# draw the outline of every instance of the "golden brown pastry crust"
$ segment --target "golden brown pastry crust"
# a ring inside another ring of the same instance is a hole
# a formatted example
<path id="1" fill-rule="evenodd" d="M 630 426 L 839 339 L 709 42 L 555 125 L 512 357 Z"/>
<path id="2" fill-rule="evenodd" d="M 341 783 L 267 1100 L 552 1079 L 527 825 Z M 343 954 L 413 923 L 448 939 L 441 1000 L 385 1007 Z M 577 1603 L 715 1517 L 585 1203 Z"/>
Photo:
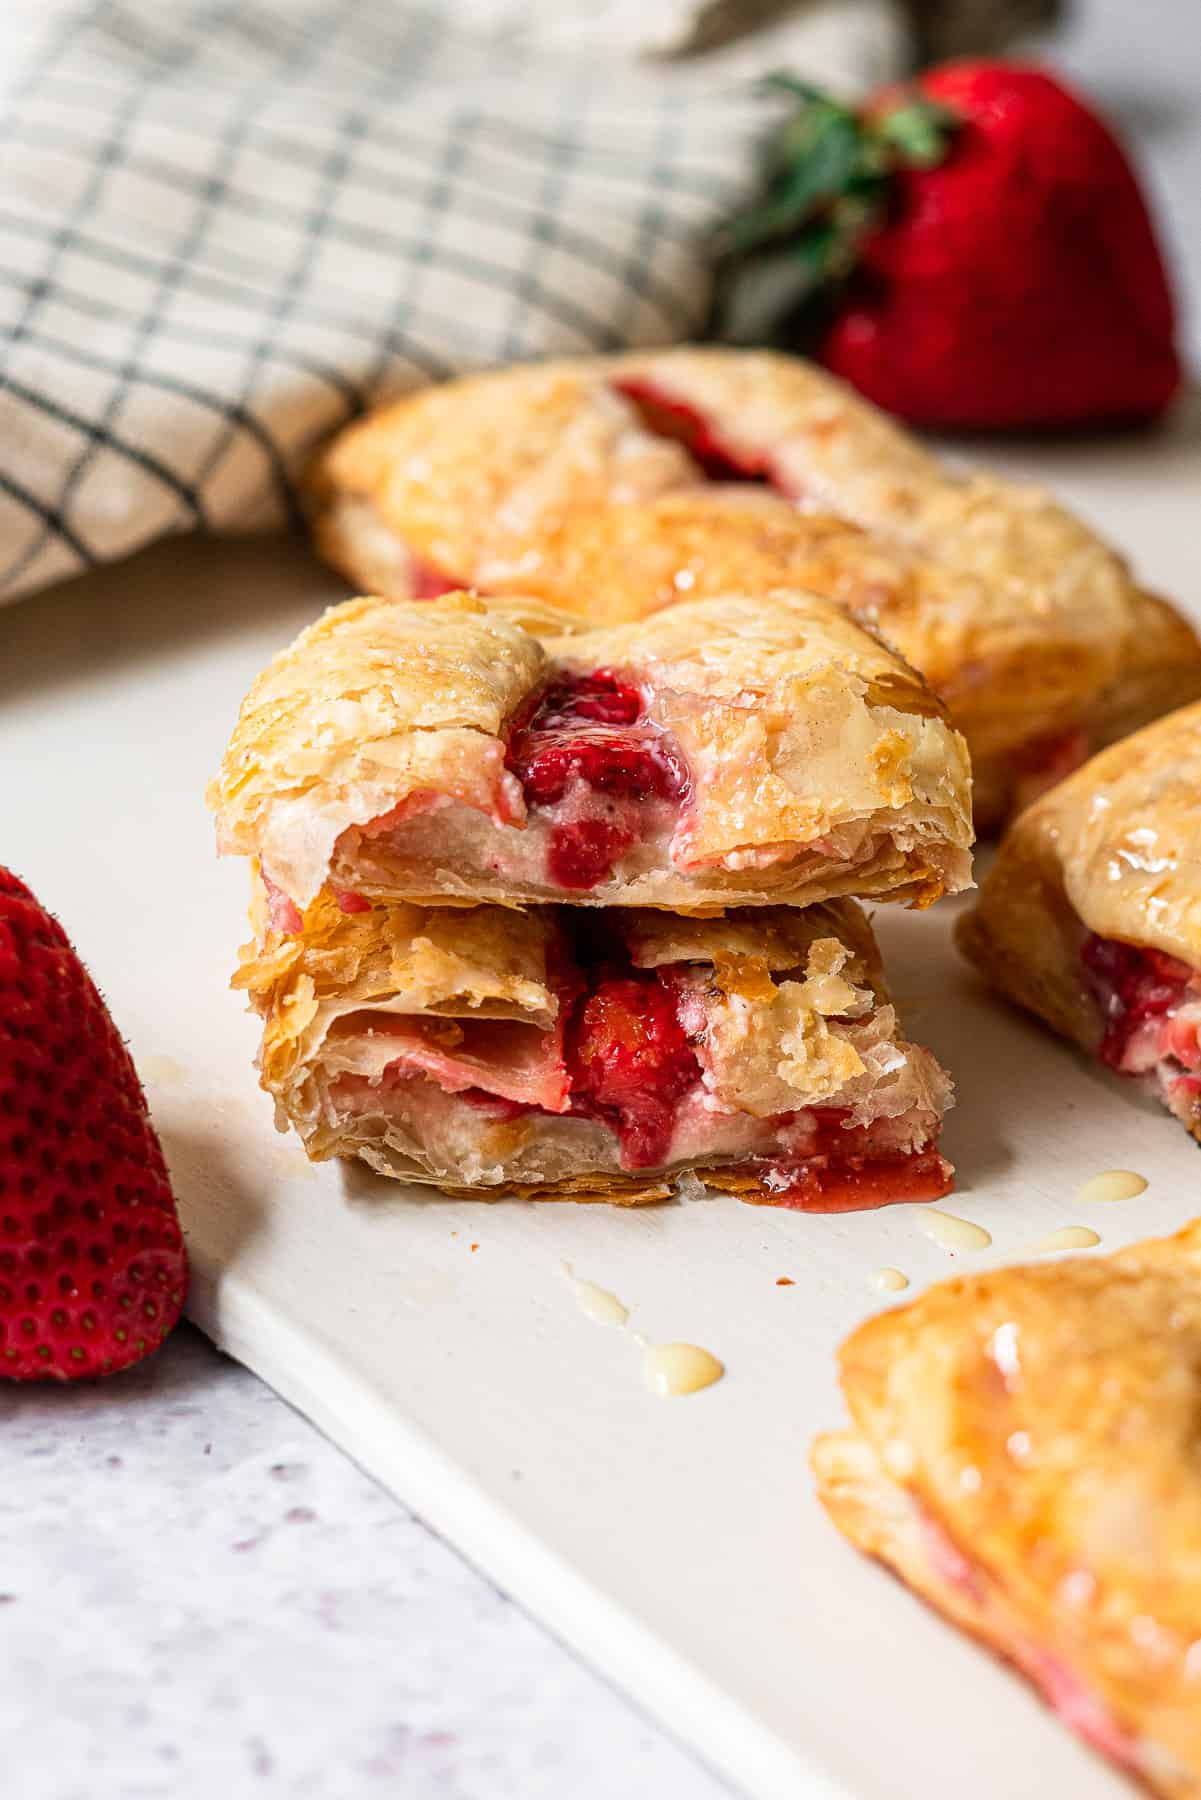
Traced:
<path id="1" fill-rule="evenodd" d="M 836 597 L 880 628 L 946 700 L 977 764 L 977 821 L 985 829 L 999 822 L 1021 792 L 1024 773 L 1012 754 L 1083 728 L 1093 746 L 1201 693 L 1201 643 L 1178 615 L 1140 595 L 1124 566 L 1083 524 L 1041 491 L 986 476 L 952 474 L 905 432 L 824 372 L 792 357 L 722 349 L 679 349 L 623 358 L 521 367 L 480 376 L 398 402 L 340 434 L 313 476 L 315 532 L 322 551 L 355 580 L 385 593 L 408 595 L 425 564 L 489 592 L 525 589 L 586 613 L 593 622 L 634 617 L 683 597 L 796 585 Z M 786 498 L 762 490 L 713 486 L 680 445 L 648 431 L 620 384 L 645 388 L 703 416 L 750 465 L 766 457 Z"/>
<path id="2" fill-rule="evenodd" d="M 1123 633 L 1120 668 L 1110 685 L 1099 694 L 1085 722 L 1090 741 L 1099 750 L 1198 698 L 1198 639 L 1193 627 L 1163 597 L 1139 589 L 1133 596 L 1128 629 Z"/>
<path id="3" fill-rule="evenodd" d="M 1004 838 L 972 911 L 960 918 L 958 945 L 996 987 L 1091 1052 L 1101 1040 L 1105 1023 L 1084 978 L 1079 949 L 1086 932 L 1163 952 L 1199 969 L 1201 964 L 1201 704 L 1183 708 L 1106 749 L 1019 816 Z"/>
<path id="4" fill-rule="evenodd" d="M 269 1006 L 275 1023 L 266 1040 L 264 1074 L 281 1083 L 295 1064 L 297 1047 L 321 1002 L 334 1003 L 343 1011 L 387 1002 L 399 1013 L 515 1019 L 545 1027 L 554 1022 L 559 1005 L 547 972 L 548 929 L 542 914 L 494 908 L 444 909 L 401 904 L 363 912 L 344 913 L 330 895 L 322 894 L 307 910 L 301 935 L 277 933 L 259 917 L 262 936 L 244 947 L 231 985 L 248 993 L 257 1007 Z"/>
<path id="5" fill-rule="evenodd" d="M 854 1423 L 852 1431 L 818 1439 L 813 1453 L 820 1494 L 836 1523 L 859 1547 L 885 1561 L 931 1603 L 1009 1658 L 1158 1793 L 1181 1800 L 1201 1792 L 1201 1469 L 1197 1457 L 1197 1421 L 1201 1413 L 1201 1224 L 1170 1238 L 1143 1243 L 1113 1256 L 1015 1268 L 939 1284 L 911 1305 L 874 1318 L 853 1334 L 841 1352 L 842 1381 Z"/>
<path id="6" fill-rule="evenodd" d="M 548 665 L 541 644 L 517 625 L 467 596 L 449 596 L 437 606 L 418 609 L 362 598 L 328 610 L 261 673 L 246 697 L 219 772 L 206 797 L 217 816 L 221 849 L 261 857 L 279 886 L 304 901 L 320 889 L 336 839 L 348 826 L 370 820 L 412 792 L 432 787 L 486 811 L 504 810 L 506 788 L 499 732 Z M 305 812 L 301 830 L 296 828 L 297 810 Z"/>
<path id="7" fill-rule="evenodd" d="M 660 1203 L 673 1197 L 673 1184 L 632 1175 L 602 1177 L 591 1174 L 583 1177 L 541 1184 L 514 1184 L 501 1188 L 461 1187 L 440 1183 L 439 1191 L 448 1197 L 493 1203 L 504 1200 L 606 1204 L 629 1207 Z M 425 1178 L 415 1171 L 411 1178 L 419 1181 Z M 376 1172 L 392 1174 L 392 1170 L 385 1167 Z"/>
<path id="8" fill-rule="evenodd" d="M 1034 582 L 1050 600 L 1068 584 L 1088 583 L 1102 596 L 1121 579 L 1121 566 L 1088 529 L 1041 491 L 989 477 L 954 475 L 911 436 L 836 379 L 801 359 L 770 353 L 714 348 L 681 348 L 613 358 L 515 366 L 404 397 L 345 430 L 323 454 L 310 479 L 319 525 L 336 497 L 366 498 L 415 555 L 454 578 L 466 578 L 505 546 L 515 552 L 578 505 L 625 503 L 704 483 L 704 472 L 681 445 L 647 428 L 622 388 L 641 387 L 698 412 L 748 464 L 768 458 L 778 485 L 809 510 L 832 514 L 989 580 Z"/>
<path id="9" fill-rule="evenodd" d="M 393 1127 L 380 1112 L 338 1108 L 336 1079 L 351 1070 L 376 1083 L 404 1047 L 388 1026 L 426 1021 L 423 1041 L 467 1060 L 472 1084 L 524 1054 L 511 1037 L 489 1051 L 464 1037 L 466 1023 L 484 1020 L 528 1026 L 556 1060 L 561 1055 L 562 949 L 555 909 L 516 911 L 484 906 L 465 911 L 397 904 L 348 914 L 325 892 L 306 909 L 300 934 L 284 935 L 270 926 L 256 881 L 252 913 L 258 936 L 243 948 L 234 982 L 264 1020 L 258 1065 L 262 1087 L 275 1098 L 279 1122 L 295 1127 L 310 1157 L 359 1156 L 381 1173 L 465 1194 L 608 1200 L 627 1205 L 667 1197 L 674 1176 L 605 1166 L 613 1145 L 553 1146 L 544 1178 L 538 1181 L 538 1149 L 525 1118 L 473 1119 L 459 1161 L 425 1148 L 402 1117 Z M 626 910 L 619 929 L 634 968 L 670 968 L 694 984 L 690 1032 L 703 1026 L 705 1087 L 723 1109 L 772 1124 L 778 1114 L 836 1103 L 854 1123 L 921 1118 L 924 1147 L 949 1099 L 949 1085 L 929 1054 L 901 1038 L 870 925 L 853 901 L 798 910 L 776 908 L 706 920 Z M 696 1154 L 677 1165 L 706 1181 L 771 1198 L 761 1174 Z M 480 1167 L 476 1179 L 455 1179 L 469 1163 Z M 543 1066 L 526 1039 L 527 1067 Z M 419 1106 L 429 1118 L 434 1093 Z"/>
<path id="10" fill-rule="evenodd" d="M 625 926 L 623 934 L 634 968 L 649 968 L 675 961 L 705 961 L 715 965 L 726 989 L 737 991 L 736 971 L 743 968 L 753 971 L 751 992 L 760 972 L 768 974 L 805 965 L 815 940 L 835 936 L 851 955 L 854 980 L 868 985 L 880 1002 L 887 1003 L 888 993 L 878 946 L 866 914 L 854 903 L 843 901 L 801 909 L 738 909 L 710 918 L 684 917 L 663 911 L 638 914 Z"/>
<path id="11" fill-rule="evenodd" d="M 607 365 L 586 361 L 525 366 L 470 377 L 409 395 L 343 431 L 315 464 L 309 480 L 319 546 L 336 562 L 341 562 L 340 523 L 333 517 L 335 501 L 343 497 L 365 497 L 406 549 L 454 582 L 470 580 L 498 542 L 514 546 L 570 505 L 651 497 L 696 478 L 683 447 L 646 432 L 633 409 L 596 376 Z M 381 582 L 381 590 L 403 597 L 411 589 Z"/>
<path id="12" fill-rule="evenodd" d="M 527 901 L 572 898 L 593 902 L 706 908 L 731 902 L 804 904 L 849 891 L 927 903 L 969 878 L 969 778 L 965 747 L 918 676 L 830 601 L 785 592 L 685 604 L 640 622 L 537 638 L 520 623 L 554 616 L 509 598 L 490 606 L 466 594 L 407 604 L 364 598 L 330 610 L 271 665 L 252 687 L 210 796 L 223 849 L 259 856 L 270 880 L 303 907 L 327 878 L 375 899 Z M 691 790 L 667 857 L 580 895 L 566 895 L 537 870 L 518 875 L 494 864 L 491 837 L 475 871 L 454 844 L 408 863 L 387 835 L 359 829 L 401 807 L 445 796 L 508 833 L 501 841 L 516 856 L 527 815 L 519 782 L 504 768 L 506 726 L 551 671 L 626 670 L 649 685 L 647 718 L 670 734 L 689 765 Z"/>

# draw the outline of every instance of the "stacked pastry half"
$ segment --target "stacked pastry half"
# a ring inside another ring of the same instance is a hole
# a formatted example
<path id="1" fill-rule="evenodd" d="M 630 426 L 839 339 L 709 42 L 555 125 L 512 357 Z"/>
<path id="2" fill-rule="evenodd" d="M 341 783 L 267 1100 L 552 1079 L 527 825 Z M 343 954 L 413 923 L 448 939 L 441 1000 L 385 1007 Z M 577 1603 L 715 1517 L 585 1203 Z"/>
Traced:
<path id="1" fill-rule="evenodd" d="M 921 678 L 833 602 L 796 588 L 720 595 L 600 628 L 536 599 L 447 594 L 425 601 L 355 600 L 332 609 L 274 661 L 251 688 L 211 795 L 222 848 L 253 859 L 255 936 L 236 976 L 263 1017 L 261 1079 L 314 1158 L 353 1154 L 387 1174 L 488 1198 L 502 1193 L 634 1203 L 664 1197 L 680 1174 L 759 1200 L 822 1210 L 932 1197 L 947 1191 L 952 1173 L 936 1148 L 950 1083 L 930 1053 L 904 1038 L 859 897 L 924 906 L 970 880 L 970 785 L 966 746 Z"/>

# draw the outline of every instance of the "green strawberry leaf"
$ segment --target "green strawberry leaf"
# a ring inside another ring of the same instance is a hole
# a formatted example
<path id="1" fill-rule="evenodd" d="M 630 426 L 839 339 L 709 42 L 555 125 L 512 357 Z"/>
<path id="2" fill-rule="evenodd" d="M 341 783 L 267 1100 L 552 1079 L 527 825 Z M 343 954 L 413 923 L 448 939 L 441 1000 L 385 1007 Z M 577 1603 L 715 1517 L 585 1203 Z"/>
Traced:
<path id="1" fill-rule="evenodd" d="M 956 115 L 943 104 L 923 99 L 914 99 L 899 105 L 881 117 L 875 125 L 881 145 L 896 150 L 896 159 L 903 167 L 934 168 L 946 158 L 951 134 L 959 122 Z"/>
<path id="2" fill-rule="evenodd" d="M 729 226 L 725 247 L 734 252 L 743 251 L 799 228 L 818 206 L 837 198 L 856 178 L 861 139 L 858 124 L 850 114 L 823 101 L 808 104 L 772 147 L 770 169 L 761 203 Z"/>
<path id="3" fill-rule="evenodd" d="M 709 333 L 736 342 L 779 341 L 781 329 L 804 336 L 806 318 L 819 319 L 855 266 L 864 240 L 883 219 L 896 170 L 935 167 L 946 157 L 958 119 L 949 109 L 916 93 L 901 95 L 885 112 L 861 114 L 784 71 L 759 84 L 763 91 L 788 97 L 795 109 L 768 134 L 762 148 L 761 188 L 754 205 L 725 224 L 716 241 L 715 295 Z"/>

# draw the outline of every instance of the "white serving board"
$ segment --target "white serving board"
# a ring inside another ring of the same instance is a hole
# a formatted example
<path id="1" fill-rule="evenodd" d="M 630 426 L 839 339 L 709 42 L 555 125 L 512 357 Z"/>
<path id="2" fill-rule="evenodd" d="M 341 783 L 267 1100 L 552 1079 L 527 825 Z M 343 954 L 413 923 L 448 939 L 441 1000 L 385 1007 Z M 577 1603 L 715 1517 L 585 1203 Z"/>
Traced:
<path id="1" fill-rule="evenodd" d="M 899 1264 L 915 1283 L 1018 1256 L 1050 1228 L 1086 1219 L 1072 1196 L 1084 1177 L 1111 1166 L 1135 1167 L 1152 1180 L 1143 1198 L 1087 1213 L 1109 1247 L 1179 1224 L 1201 1209 L 1201 1161 L 1173 1123 L 985 995 L 949 949 L 952 904 L 923 917 L 884 907 L 877 920 L 894 984 L 913 1026 L 958 1076 L 960 1101 L 946 1135 L 961 1181 L 951 1206 L 993 1231 L 994 1251 L 952 1259 L 921 1236 L 908 1208 L 822 1219 L 716 1200 L 637 1211 L 424 1199 L 355 1171 L 312 1167 L 279 1135 L 249 1067 L 256 1031 L 225 984 L 243 928 L 244 870 L 215 862 L 200 795 L 251 675 L 338 588 L 293 545 L 186 541 L 0 614 L 0 853 L 60 912 L 129 1037 L 145 1077 L 183 1208 L 195 1269 L 191 1315 L 561 1634 L 753 1796 L 1023 1800 L 1116 1798 L 1125 1786 L 1050 1719 L 1021 1683 L 943 1625 L 840 1540 L 814 1501 L 806 1458 L 813 1433 L 844 1418 L 833 1375 L 836 1343 L 880 1302 L 868 1282 L 878 1264 Z M 1201 454 L 1194 420 L 1167 440 L 1010 453 L 1009 466 L 1053 482 L 1132 553 L 1151 580 L 1201 612 L 1201 570 L 1192 541 L 1201 520 Z M 581 1315 L 562 1262 L 620 1294 L 649 1338 L 697 1340 L 726 1360 L 726 1379 L 697 1397 L 665 1402 L 644 1392 L 632 1340 Z"/>

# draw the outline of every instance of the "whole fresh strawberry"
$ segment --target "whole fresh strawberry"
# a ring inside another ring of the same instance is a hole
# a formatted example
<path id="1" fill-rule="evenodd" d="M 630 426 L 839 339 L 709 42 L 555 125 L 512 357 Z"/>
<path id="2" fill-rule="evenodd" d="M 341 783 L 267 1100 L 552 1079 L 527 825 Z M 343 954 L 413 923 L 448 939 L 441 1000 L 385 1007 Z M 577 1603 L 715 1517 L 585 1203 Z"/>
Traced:
<path id="1" fill-rule="evenodd" d="M 1041 70 L 990 61 L 964 61 L 929 70 L 909 86 L 882 91 L 857 114 L 796 83 L 785 83 L 801 106 L 773 141 L 765 202 L 730 229 L 720 286 L 720 334 L 803 346 L 880 406 L 917 425 L 969 428 L 1065 427 L 1146 420 L 1165 409 L 1180 385 L 1171 290 L 1145 202 L 1122 150 L 1104 123 L 1054 78 Z"/>
<path id="2" fill-rule="evenodd" d="M 127 1367 L 159 1346 L 180 1315 L 187 1283 L 186 1253 L 163 1157 L 132 1060 L 99 994 L 63 931 L 19 879 L 0 867 L 0 1378 L 68 1380 Z"/>

